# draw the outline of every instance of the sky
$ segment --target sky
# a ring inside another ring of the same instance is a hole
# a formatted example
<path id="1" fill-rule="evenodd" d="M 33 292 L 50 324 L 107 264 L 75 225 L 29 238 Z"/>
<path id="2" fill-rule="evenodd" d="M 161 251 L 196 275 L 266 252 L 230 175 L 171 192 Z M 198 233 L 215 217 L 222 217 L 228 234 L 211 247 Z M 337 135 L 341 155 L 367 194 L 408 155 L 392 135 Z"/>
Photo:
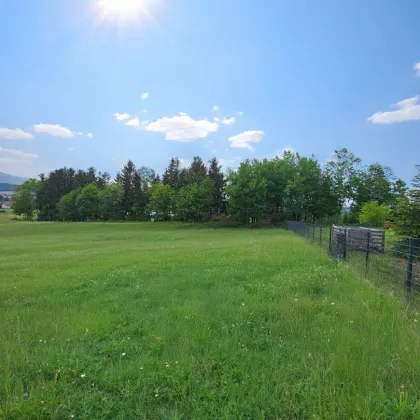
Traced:
<path id="1" fill-rule="evenodd" d="M 313 153 L 322 163 L 330 160 L 335 149 L 346 147 L 368 164 L 378 162 L 392 167 L 396 176 L 409 182 L 416 172 L 415 165 L 420 163 L 420 79 L 420 2 L 413 0 L 399 2 L 387 0 L 340 2 L 330 0 L 308 1 L 286 0 L 125 0 L 0 0 L 0 171 L 27 178 L 61 167 L 85 168 L 92 166 L 115 175 L 129 158 L 138 166 L 146 165 L 162 172 L 172 156 L 180 158 L 185 166 L 196 154 L 207 160 L 216 155 L 225 168 L 234 168 L 242 159 L 271 158 L 288 148 L 308 157 Z"/>

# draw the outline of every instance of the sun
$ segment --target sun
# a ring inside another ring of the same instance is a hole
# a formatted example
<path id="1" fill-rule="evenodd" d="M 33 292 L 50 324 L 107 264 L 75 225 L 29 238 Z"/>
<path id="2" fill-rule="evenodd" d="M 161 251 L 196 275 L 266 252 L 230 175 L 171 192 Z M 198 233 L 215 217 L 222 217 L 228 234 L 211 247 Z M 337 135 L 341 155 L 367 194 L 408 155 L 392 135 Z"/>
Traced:
<path id="1" fill-rule="evenodd" d="M 100 13 L 104 19 L 131 20 L 137 20 L 143 17 L 150 17 L 150 9 L 152 5 L 153 0 L 97 0 L 97 6 Z"/>

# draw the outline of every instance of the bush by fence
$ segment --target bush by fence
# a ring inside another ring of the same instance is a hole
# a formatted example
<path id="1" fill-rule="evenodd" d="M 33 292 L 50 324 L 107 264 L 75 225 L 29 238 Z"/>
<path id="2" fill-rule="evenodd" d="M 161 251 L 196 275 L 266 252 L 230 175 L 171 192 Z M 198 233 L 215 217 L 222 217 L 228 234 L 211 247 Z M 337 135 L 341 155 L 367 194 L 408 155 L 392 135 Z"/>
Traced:
<path id="1" fill-rule="evenodd" d="M 410 291 L 420 292 L 420 238 L 403 238 L 392 235 L 385 235 L 384 231 L 370 229 L 339 226 L 326 226 L 289 221 L 286 225 L 288 229 L 304 237 L 327 251 L 336 258 L 347 262 L 352 266 L 376 281 L 382 282 L 389 286 L 397 285 Z"/>

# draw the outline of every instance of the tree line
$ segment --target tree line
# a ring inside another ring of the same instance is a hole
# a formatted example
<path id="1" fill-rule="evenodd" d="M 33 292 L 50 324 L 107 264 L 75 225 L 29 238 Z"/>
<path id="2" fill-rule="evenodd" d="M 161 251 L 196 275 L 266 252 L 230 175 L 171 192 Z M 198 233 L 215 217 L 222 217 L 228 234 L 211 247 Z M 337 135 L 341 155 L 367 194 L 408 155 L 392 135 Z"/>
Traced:
<path id="1" fill-rule="evenodd" d="M 185 169 L 178 158 L 172 158 L 163 174 L 159 175 L 153 169 L 142 166 L 138 168 L 130 159 L 114 179 L 109 174 L 98 172 L 92 167 L 85 170 L 76 170 L 72 168 L 61 168 L 27 181 L 18 190 L 14 199 L 13 209 L 16 214 L 31 217 L 35 212 L 39 221 L 135 220 L 157 220 L 202 221 L 214 218 L 230 218 L 244 224 L 252 224 L 268 221 L 274 222 L 289 219 L 314 223 L 357 223 L 360 219 L 369 220 L 370 214 L 384 214 L 405 234 L 417 232 L 419 237 L 420 171 L 409 188 L 404 181 L 395 177 L 391 169 L 378 163 L 363 165 L 360 159 L 346 149 L 336 150 L 334 159 L 323 165 L 314 156 L 306 157 L 287 151 L 281 156 L 269 159 L 243 161 L 237 169 L 224 172 L 216 157 L 205 163 L 198 155 Z M 343 213 L 343 207 L 349 207 L 349 211 Z"/>

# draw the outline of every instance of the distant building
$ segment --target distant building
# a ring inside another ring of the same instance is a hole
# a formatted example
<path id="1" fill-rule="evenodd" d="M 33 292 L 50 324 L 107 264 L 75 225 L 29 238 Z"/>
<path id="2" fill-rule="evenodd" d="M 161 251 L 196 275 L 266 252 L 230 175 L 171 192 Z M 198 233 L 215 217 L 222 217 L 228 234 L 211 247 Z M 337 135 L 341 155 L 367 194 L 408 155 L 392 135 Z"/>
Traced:
<path id="1" fill-rule="evenodd" d="M 12 206 L 13 202 L 11 201 L 6 201 L 2 203 L 2 208 L 5 209 L 10 209 Z"/>

